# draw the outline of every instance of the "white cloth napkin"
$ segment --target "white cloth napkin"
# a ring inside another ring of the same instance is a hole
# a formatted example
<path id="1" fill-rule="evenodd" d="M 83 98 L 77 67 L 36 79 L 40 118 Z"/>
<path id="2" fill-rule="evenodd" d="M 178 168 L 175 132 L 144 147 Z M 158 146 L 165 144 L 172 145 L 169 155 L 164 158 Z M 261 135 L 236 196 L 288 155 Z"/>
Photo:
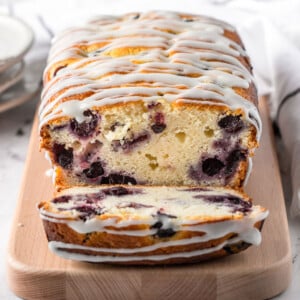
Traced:
<path id="1" fill-rule="evenodd" d="M 115 14 L 133 11 L 141 11 L 157 9 L 184 11 L 199 14 L 206 14 L 220 18 L 233 24 L 238 28 L 252 61 L 260 95 L 269 94 L 271 99 L 271 115 L 278 122 L 291 164 L 291 174 L 293 190 L 293 197 L 291 207 L 292 216 L 300 215 L 300 72 L 300 2 L 296 0 L 275 0 L 271 1 L 237 0 L 233 1 L 225 0 L 198 1 L 194 0 L 176 1 L 146 0 L 142 1 L 124 0 L 88 0 L 82 1 L 78 0 L 70 1 L 53 0 L 51 1 L 32 1 L 18 2 L 14 7 L 15 13 L 29 22 L 37 32 L 37 41 L 44 45 L 46 39 L 50 39 L 48 32 L 56 32 L 68 26 L 82 23 L 89 17 L 101 14 Z M 36 23 L 40 23 L 38 29 Z M 40 42 L 41 38 L 44 42 Z"/>

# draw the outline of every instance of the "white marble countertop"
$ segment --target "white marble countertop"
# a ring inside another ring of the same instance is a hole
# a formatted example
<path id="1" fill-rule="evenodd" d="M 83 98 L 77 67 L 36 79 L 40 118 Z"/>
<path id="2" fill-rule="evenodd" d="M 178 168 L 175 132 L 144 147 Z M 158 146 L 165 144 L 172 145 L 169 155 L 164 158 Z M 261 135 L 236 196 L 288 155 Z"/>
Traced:
<path id="1" fill-rule="evenodd" d="M 14 109 L 0 115 L 0 189 L 1 193 L 0 200 L 0 225 L 2 236 L 0 243 L 0 299 L 19 299 L 10 292 L 8 286 L 5 271 L 5 259 L 11 224 L 16 206 L 27 150 L 32 122 L 38 99 L 34 99 L 20 107 Z M 289 226 L 292 246 L 293 268 L 292 281 L 290 287 L 282 294 L 274 298 L 282 300 L 298 300 L 300 295 L 300 219 L 292 220 L 289 217 Z M 289 194 L 289 189 L 287 176 L 284 176 L 286 182 L 284 184 L 286 194 Z"/>

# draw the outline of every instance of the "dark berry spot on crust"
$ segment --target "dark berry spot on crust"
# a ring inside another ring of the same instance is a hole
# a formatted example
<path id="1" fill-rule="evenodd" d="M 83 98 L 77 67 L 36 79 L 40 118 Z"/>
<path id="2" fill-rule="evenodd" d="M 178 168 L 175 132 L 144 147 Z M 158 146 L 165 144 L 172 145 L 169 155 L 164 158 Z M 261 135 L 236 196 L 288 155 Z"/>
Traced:
<path id="1" fill-rule="evenodd" d="M 224 249 L 222 250 L 225 250 L 229 255 L 237 253 L 234 251 L 234 249 L 233 251 L 231 246 L 226 246 L 222 248 Z"/>
<path id="2" fill-rule="evenodd" d="M 132 177 L 125 175 L 114 173 L 113 173 L 109 175 L 101 178 L 101 184 L 133 184 L 133 185 L 137 184 L 136 180 Z"/>
<path id="3" fill-rule="evenodd" d="M 183 19 L 184 22 L 194 22 L 194 20 L 192 19 Z"/>
<path id="4" fill-rule="evenodd" d="M 54 77 L 57 75 L 58 71 L 59 71 L 67 66 L 68 65 L 62 65 L 64 66 L 60 66 L 54 71 L 53 76 Z"/>
<path id="5" fill-rule="evenodd" d="M 223 247 L 224 250 L 229 254 L 235 254 L 248 248 L 251 244 L 245 242 L 241 242 L 239 243 Z"/>
<path id="6" fill-rule="evenodd" d="M 69 168 L 71 165 L 73 161 L 73 148 L 65 149 L 65 145 L 55 143 L 53 146 L 53 151 L 55 155 L 55 160 L 58 164 L 64 168 Z"/>
<path id="7" fill-rule="evenodd" d="M 202 164 L 202 171 L 209 176 L 217 175 L 224 166 L 224 164 L 219 159 L 215 158 L 209 158 L 205 160 L 204 160 Z"/>
<path id="8" fill-rule="evenodd" d="M 160 105 L 162 105 L 158 102 L 152 102 L 147 105 L 148 109 L 152 109 Z M 163 96 L 163 93 L 158 93 L 159 96 Z"/>
<path id="9" fill-rule="evenodd" d="M 238 116 L 228 115 L 219 120 L 218 125 L 227 132 L 230 133 L 235 133 L 241 130 L 244 126 L 244 124 L 242 120 L 240 115 Z"/>
<path id="10" fill-rule="evenodd" d="M 151 126 L 152 131 L 157 134 L 158 133 L 160 133 L 164 131 L 166 127 L 166 125 L 164 124 L 155 124 Z"/>
<path id="11" fill-rule="evenodd" d="M 141 14 L 137 14 L 132 18 L 136 20 L 137 19 L 139 19 L 140 15 Z"/>
<path id="12" fill-rule="evenodd" d="M 102 166 L 101 162 L 95 162 L 91 164 L 90 168 L 84 169 L 83 172 L 87 178 L 95 178 L 104 174 L 104 170 Z"/>
<path id="13" fill-rule="evenodd" d="M 81 137 L 87 137 L 91 136 L 96 128 L 98 123 L 98 119 L 97 115 L 92 113 L 90 110 L 86 110 L 83 114 L 84 116 L 89 117 L 90 120 L 89 121 L 85 121 L 81 123 L 78 123 L 76 119 L 72 119 L 70 122 L 70 127 L 72 132 L 78 136 Z"/>
<path id="14" fill-rule="evenodd" d="M 151 229 L 156 228 L 158 229 L 162 227 L 163 225 L 164 224 L 160 221 L 158 221 L 155 223 L 150 227 Z"/>
<path id="15" fill-rule="evenodd" d="M 154 234 L 160 238 L 163 238 L 170 237 L 176 234 L 176 232 L 171 228 L 167 228 L 169 229 L 158 229 L 156 234 Z"/>
<path id="16" fill-rule="evenodd" d="M 161 221 L 157 221 L 157 222 L 153 224 L 150 228 L 153 229 L 158 229 L 154 236 L 158 236 L 160 238 L 170 237 L 177 233 L 171 228 L 166 229 L 162 229 L 163 223 Z"/>
<path id="17" fill-rule="evenodd" d="M 164 225 L 162 220 L 158 220 L 149 228 L 153 229 L 157 229 L 157 232 L 153 235 L 161 238 L 170 237 L 177 233 L 171 228 L 162 228 Z M 177 218 L 176 216 L 167 214 L 163 212 L 159 211 L 157 211 L 157 215 L 159 219 L 162 216 L 164 216 L 168 218 Z"/>

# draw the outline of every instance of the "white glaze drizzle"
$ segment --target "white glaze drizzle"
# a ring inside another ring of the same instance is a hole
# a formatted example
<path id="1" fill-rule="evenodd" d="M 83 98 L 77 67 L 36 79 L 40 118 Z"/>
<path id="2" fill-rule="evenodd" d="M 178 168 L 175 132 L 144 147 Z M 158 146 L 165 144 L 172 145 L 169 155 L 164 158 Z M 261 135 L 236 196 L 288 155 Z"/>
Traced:
<path id="1" fill-rule="evenodd" d="M 251 244 L 259 245 L 261 241 L 261 232 L 255 228 L 255 224 L 265 219 L 268 215 L 268 211 L 264 210 L 254 205 L 248 214 L 243 214 L 239 212 L 232 212 L 230 208 L 225 205 L 220 205 L 208 202 L 204 200 L 206 196 L 227 195 L 223 189 L 206 191 L 187 191 L 183 188 L 160 187 L 161 188 L 152 187 L 146 189 L 147 193 L 142 189 L 142 193 L 126 195 L 119 197 L 110 195 L 99 201 L 109 217 L 101 221 L 97 216 L 85 221 L 77 219 L 78 213 L 72 210 L 74 203 L 82 203 L 83 199 L 76 194 L 76 189 L 71 189 L 64 195 L 70 195 L 74 198 L 66 203 L 58 203 L 52 204 L 51 212 L 40 209 L 40 213 L 42 218 L 50 222 L 66 224 L 77 233 L 104 232 L 115 235 L 132 236 L 142 237 L 156 234 L 157 229 L 150 227 L 159 221 L 162 223 L 161 229 L 166 229 L 171 228 L 175 231 L 181 231 L 202 232 L 203 236 L 187 239 L 183 239 L 164 242 L 159 242 L 150 246 L 127 249 L 119 248 L 118 249 L 85 247 L 80 245 L 72 245 L 55 242 L 50 242 L 51 250 L 62 256 L 64 252 L 57 248 L 91 250 L 97 252 L 119 253 L 130 254 L 150 252 L 165 247 L 195 244 L 196 243 L 205 242 L 223 237 L 231 233 L 237 234 L 237 240 L 246 242 Z M 129 230 L 125 228 L 131 225 L 142 225 L 148 225 L 149 229 L 135 230 Z M 142 205 L 148 204 L 150 207 L 128 208 L 127 203 L 143 204 Z M 54 207 L 69 209 L 68 213 L 58 212 L 53 212 Z M 82 193 L 91 193 L 97 191 L 90 188 L 81 188 Z M 206 222 L 201 216 L 210 217 L 214 217 L 214 222 Z M 168 215 L 162 214 L 157 215 L 157 211 L 162 209 Z M 129 257 L 127 261 L 135 260 L 135 255 Z M 119 217 L 124 214 L 131 217 Z M 155 256 L 155 260 L 159 260 L 159 256 Z M 238 196 L 239 194 L 233 193 L 232 196 Z M 203 198 L 195 197 L 202 194 Z M 176 216 L 176 218 L 170 217 L 170 215 Z M 101 261 L 101 255 L 97 258 Z M 132 187 L 133 190 L 140 188 Z M 189 255 L 193 256 L 192 251 Z"/>
<path id="2" fill-rule="evenodd" d="M 253 81 L 252 75 L 243 65 L 238 58 L 246 55 L 241 46 L 223 35 L 225 29 L 234 31 L 229 25 L 212 19 L 196 16 L 194 22 L 184 22 L 177 13 L 159 11 L 140 14 L 139 20 L 134 20 L 131 14 L 124 17 L 100 18 L 82 28 L 74 28 L 66 31 L 56 38 L 49 57 L 49 63 L 45 75 L 55 63 L 71 58 L 77 60 L 60 71 L 45 85 L 40 108 L 40 128 L 52 119 L 66 116 L 76 118 L 78 122 L 84 121 L 83 111 L 93 107 L 121 102 L 135 101 L 142 100 L 146 102 L 155 101 L 162 97 L 157 94 L 163 92 L 163 98 L 170 102 L 178 101 L 183 102 L 200 102 L 206 104 L 225 105 L 234 110 L 241 108 L 244 112 L 247 120 L 257 128 L 257 139 L 260 139 L 261 123 L 256 106 L 251 102 L 237 94 L 233 87 L 247 89 Z M 144 48 L 137 53 L 119 57 L 111 57 L 112 52 L 127 47 Z M 94 52 L 79 49 L 78 45 L 87 46 L 103 42 L 103 47 L 99 46 Z M 77 94 L 92 93 L 83 100 L 76 99 Z M 63 98 L 73 96 L 73 100 L 62 103 Z M 198 77 L 189 77 L 188 74 L 198 74 Z M 143 82 L 143 86 L 136 85 L 137 82 Z"/>
<path id="3" fill-rule="evenodd" d="M 149 255 L 137 256 L 133 255 L 129 256 L 121 256 L 99 255 L 91 255 L 76 253 L 68 252 L 60 249 L 65 249 L 67 250 L 72 249 L 73 245 L 53 241 L 49 243 L 49 247 L 51 251 L 60 256 L 66 259 L 70 259 L 79 261 L 96 262 L 113 262 L 111 263 L 120 262 L 127 262 L 150 261 L 161 261 L 169 259 L 178 258 L 188 258 L 195 257 L 215 252 L 221 249 L 227 245 L 229 245 L 241 242 L 237 237 L 233 239 L 227 240 L 217 246 L 194 251 L 184 252 L 180 252 L 167 254 L 155 255 Z"/>
<path id="4" fill-rule="evenodd" d="M 246 175 L 244 181 L 243 186 L 246 186 L 250 177 L 252 171 L 253 165 L 253 161 L 252 157 L 248 156 L 247 161 L 248 163 Z"/>
<path id="5" fill-rule="evenodd" d="M 163 248 L 170 247 L 187 245 L 191 245 L 197 243 L 202 243 L 211 240 L 211 239 L 208 235 L 204 235 L 200 237 L 195 237 L 187 239 L 174 240 L 163 242 L 156 243 L 150 246 L 141 247 L 137 248 L 99 248 L 74 244 L 67 243 L 55 241 L 50 241 L 49 246 L 51 249 L 56 248 L 60 248 L 92 251 L 97 252 L 107 252 L 113 254 L 117 253 L 122 254 L 128 254 L 145 253 L 154 251 Z M 239 238 L 235 238 L 233 239 L 249 243 L 258 246 L 261 241 L 261 235 L 258 229 L 252 228 L 247 231 L 239 236 Z"/>

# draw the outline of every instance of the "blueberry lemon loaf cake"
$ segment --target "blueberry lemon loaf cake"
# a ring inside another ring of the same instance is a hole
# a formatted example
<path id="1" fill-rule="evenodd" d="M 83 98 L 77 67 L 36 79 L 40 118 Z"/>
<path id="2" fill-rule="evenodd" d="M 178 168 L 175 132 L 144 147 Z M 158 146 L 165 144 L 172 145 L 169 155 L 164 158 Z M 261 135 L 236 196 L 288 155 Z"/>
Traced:
<path id="1" fill-rule="evenodd" d="M 239 189 L 243 184 L 251 167 L 251 158 L 259 140 L 261 123 L 257 108 L 257 95 L 252 75 L 250 62 L 241 41 L 234 28 L 223 22 L 203 16 L 154 11 L 154 12 L 128 14 L 116 17 L 110 16 L 99 17 L 85 26 L 68 30 L 55 38 L 44 75 L 44 87 L 40 109 L 40 126 L 41 148 L 45 149 L 54 170 L 56 189 L 61 189 L 75 186 L 109 184 L 184 185 L 227 186 Z"/>
<path id="2" fill-rule="evenodd" d="M 77 187 L 66 189 L 53 200 L 39 204 L 40 213 L 49 242 L 50 249 L 62 257 L 81 261 L 136 264 L 160 264 L 189 263 L 228 255 L 237 253 L 247 248 L 252 244 L 258 245 L 261 240 L 260 232 L 264 219 L 268 216 L 268 211 L 262 207 L 253 205 L 250 199 L 245 195 L 230 189 L 223 188 L 154 186 L 103 185 L 96 187 Z"/>

